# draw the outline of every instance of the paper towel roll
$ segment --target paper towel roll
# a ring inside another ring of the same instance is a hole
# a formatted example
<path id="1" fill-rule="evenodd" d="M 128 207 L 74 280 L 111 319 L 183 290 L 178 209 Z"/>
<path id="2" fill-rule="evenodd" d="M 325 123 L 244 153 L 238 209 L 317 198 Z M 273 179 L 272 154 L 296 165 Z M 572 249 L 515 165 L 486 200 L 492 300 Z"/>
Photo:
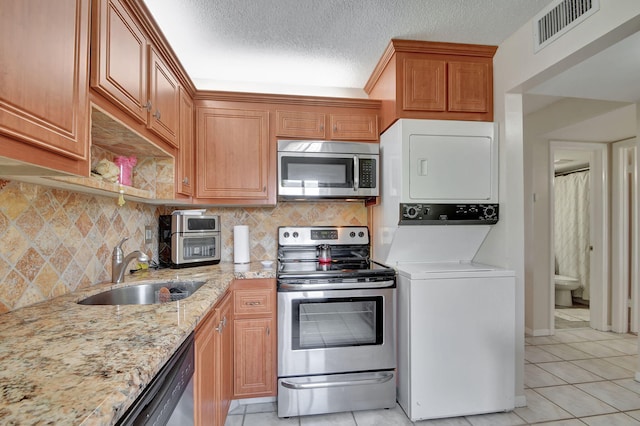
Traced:
<path id="1" fill-rule="evenodd" d="M 234 227 L 234 263 L 250 263 L 249 231 L 249 227 L 245 225 L 238 225 Z"/>

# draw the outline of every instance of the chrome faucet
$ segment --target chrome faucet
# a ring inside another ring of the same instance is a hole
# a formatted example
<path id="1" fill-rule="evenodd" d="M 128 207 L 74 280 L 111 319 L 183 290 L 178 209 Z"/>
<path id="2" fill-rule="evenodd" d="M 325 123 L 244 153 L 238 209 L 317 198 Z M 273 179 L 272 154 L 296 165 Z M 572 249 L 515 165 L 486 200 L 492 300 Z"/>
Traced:
<path id="1" fill-rule="evenodd" d="M 122 244 L 130 238 L 124 237 L 113 250 L 112 261 L 112 283 L 120 283 L 124 281 L 124 274 L 127 266 L 135 257 L 140 262 L 148 262 L 149 258 L 146 254 L 138 250 L 131 252 L 125 258 L 122 248 Z"/>

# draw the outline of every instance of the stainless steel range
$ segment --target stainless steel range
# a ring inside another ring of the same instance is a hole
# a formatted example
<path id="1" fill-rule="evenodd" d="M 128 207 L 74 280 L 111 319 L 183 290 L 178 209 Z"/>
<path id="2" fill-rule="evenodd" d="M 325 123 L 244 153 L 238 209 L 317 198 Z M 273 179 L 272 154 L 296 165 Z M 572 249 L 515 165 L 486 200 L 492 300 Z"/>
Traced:
<path id="1" fill-rule="evenodd" d="M 279 227 L 278 235 L 278 416 L 283 417 L 380 408 L 395 407 L 396 393 L 395 293 L 396 289 L 395 270 L 370 260 L 370 244 L 368 228 L 357 226 L 338 227 L 323 226 L 319 227 Z"/>

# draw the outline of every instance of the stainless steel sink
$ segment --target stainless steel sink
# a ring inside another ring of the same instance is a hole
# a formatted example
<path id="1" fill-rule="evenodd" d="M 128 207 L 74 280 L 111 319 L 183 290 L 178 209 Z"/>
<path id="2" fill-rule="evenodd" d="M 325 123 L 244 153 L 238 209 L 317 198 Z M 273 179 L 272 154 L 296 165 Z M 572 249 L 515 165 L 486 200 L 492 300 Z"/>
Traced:
<path id="1" fill-rule="evenodd" d="M 206 283 L 206 281 L 166 281 L 154 283 L 134 285 L 110 290 L 91 296 L 77 302 L 83 305 L 129 305 L 156 304 L 185 299 L 191 295 Z"/>

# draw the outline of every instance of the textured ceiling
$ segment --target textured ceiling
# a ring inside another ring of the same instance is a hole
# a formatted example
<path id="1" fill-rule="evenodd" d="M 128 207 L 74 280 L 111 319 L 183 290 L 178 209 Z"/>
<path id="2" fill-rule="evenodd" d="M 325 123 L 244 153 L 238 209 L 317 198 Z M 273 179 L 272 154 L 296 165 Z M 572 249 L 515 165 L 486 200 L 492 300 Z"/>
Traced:
<path id="1" fill-rule="evenodd" d="M 146 4 L 197 88 L 204 89 L 316 95 L 365 97 L 362 89 L 391 38 L 498 45 L 548 4 L 552 0 L 265 0 L 145 0 Z"/>

